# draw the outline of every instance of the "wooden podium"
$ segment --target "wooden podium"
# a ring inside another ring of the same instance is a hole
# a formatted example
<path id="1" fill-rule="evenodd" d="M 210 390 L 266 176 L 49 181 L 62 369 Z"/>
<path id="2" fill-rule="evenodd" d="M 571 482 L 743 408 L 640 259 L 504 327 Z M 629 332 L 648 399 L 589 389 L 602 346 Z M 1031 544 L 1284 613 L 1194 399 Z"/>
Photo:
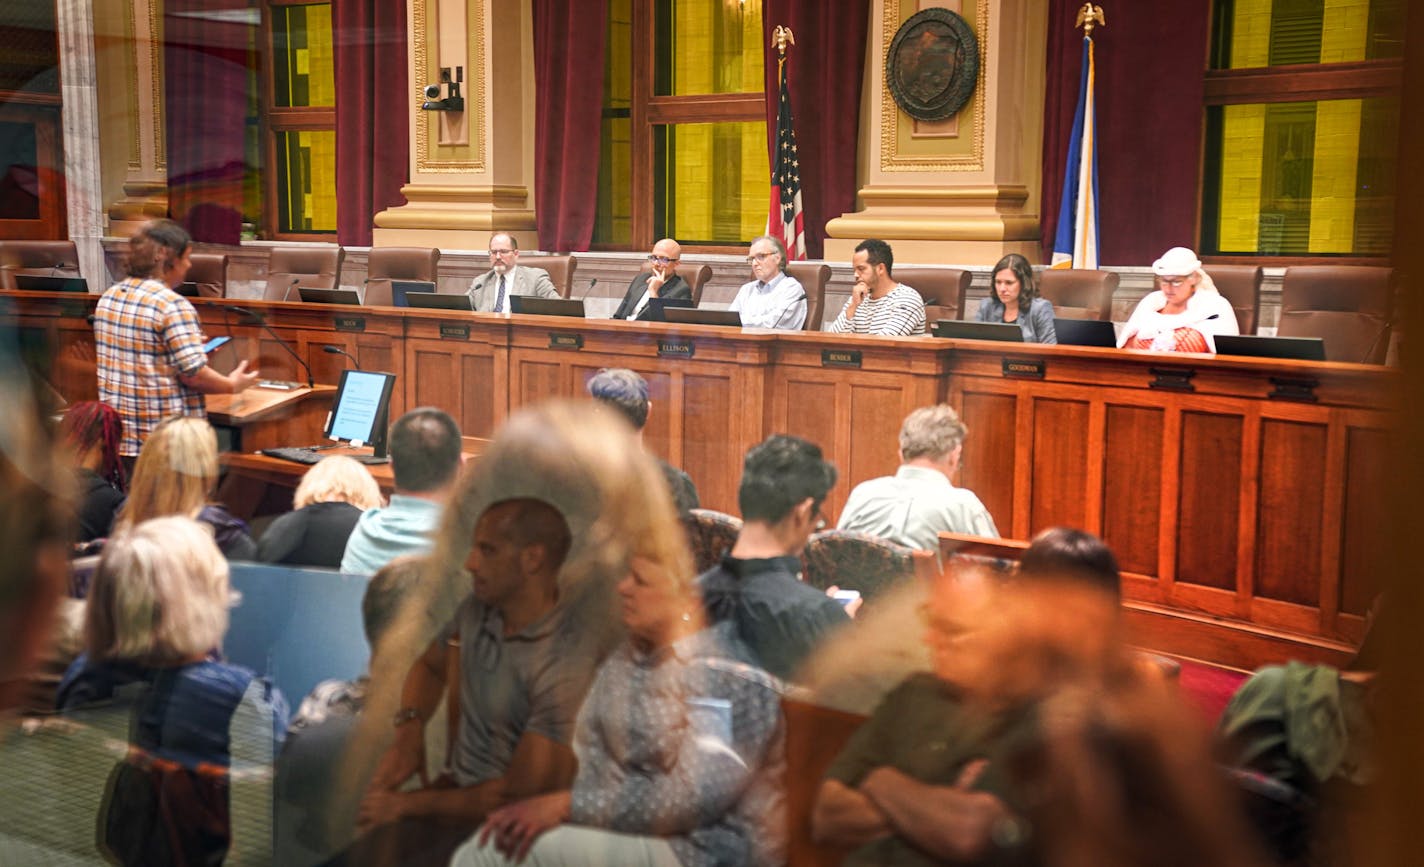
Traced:
<path id="1" fill-rule="evenodd" d="M 336 391 L 334 386 L 318 385 L 312 388 L 282 390 L 254 387 L 237 394 L 207 396 L 206 403 L 209 421 L 219 433 L 220 451 L 253 452 L 266 448 L 308 445 L 320 442 L 327 414 Z"/>

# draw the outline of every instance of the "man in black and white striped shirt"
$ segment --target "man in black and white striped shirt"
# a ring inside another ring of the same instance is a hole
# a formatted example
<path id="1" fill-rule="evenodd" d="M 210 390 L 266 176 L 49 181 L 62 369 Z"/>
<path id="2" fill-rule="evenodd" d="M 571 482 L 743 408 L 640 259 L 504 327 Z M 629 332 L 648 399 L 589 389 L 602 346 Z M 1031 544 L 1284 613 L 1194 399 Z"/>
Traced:
<path id="1" fill-rule="evenodd" d="M 892 279 L 893 254 L 890 246 L 882 240 L 868 239 L 856 246 L 852 261 L 857 281 L 844 308 L 826 330 L 830 332 L 887 335 L 885 336 L 924 334 L 926 321 L 923 298 L 912 288 L 897 283 Z"/>

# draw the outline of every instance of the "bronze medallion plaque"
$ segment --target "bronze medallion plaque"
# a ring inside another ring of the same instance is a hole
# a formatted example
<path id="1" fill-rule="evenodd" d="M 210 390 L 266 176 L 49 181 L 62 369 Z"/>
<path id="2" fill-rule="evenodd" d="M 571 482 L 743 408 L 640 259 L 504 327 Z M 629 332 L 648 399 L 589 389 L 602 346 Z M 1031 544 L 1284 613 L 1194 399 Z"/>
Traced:
<path id="1" fill-rule="evenodd" d="M 931 8 L 920 11 L 904 22 L 895 35 L 888 51 L 886 63 L 886 79 L 891 95 L 901 110 L 918 121 L 937 121 L 951 117 L 962 108 L 974 91 L 979 73 L 979 46 L 974 32 L 960 15 L 945 8 Z"/>

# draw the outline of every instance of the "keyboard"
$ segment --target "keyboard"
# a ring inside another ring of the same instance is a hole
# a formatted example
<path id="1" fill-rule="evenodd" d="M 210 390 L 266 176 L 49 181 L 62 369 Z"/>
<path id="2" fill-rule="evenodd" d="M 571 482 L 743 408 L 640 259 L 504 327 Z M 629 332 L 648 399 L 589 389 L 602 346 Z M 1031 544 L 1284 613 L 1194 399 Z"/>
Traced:
<path id="1" fill-rule="evenodd" d="M 272 457 L 297 463 L 310 465 L 316 463 L 331 453 L 328 448 L 320 450 L 314 447 L 275 447 L 261 450 L 261 454 Z M 377 457 L 373 455 L 345 455 L 362 464 L 371 465 L 385 464 L 389 462 L 389 457 Z"/>

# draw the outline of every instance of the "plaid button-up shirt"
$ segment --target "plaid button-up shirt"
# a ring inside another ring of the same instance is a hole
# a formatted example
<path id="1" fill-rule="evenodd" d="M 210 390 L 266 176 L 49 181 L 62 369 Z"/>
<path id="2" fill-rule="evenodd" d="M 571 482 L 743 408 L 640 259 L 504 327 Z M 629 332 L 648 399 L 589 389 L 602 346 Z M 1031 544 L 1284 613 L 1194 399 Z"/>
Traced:
<path id="1" fill-rule="evenodd" d="M 119 453 L 134 457 L 148 434 L 164 418 L 176 415 L 205 417 L 205 405 L 202 393 L 184 384 L 179 377 L 195 375 L 208 361 L 202 347 L 205 341 L 195 308 L 185 298 L 153 279 L 128 278 L 106 290 L 95 310 L 95 336 L 99 399 L 119 411 L 125 425 Z"/>

